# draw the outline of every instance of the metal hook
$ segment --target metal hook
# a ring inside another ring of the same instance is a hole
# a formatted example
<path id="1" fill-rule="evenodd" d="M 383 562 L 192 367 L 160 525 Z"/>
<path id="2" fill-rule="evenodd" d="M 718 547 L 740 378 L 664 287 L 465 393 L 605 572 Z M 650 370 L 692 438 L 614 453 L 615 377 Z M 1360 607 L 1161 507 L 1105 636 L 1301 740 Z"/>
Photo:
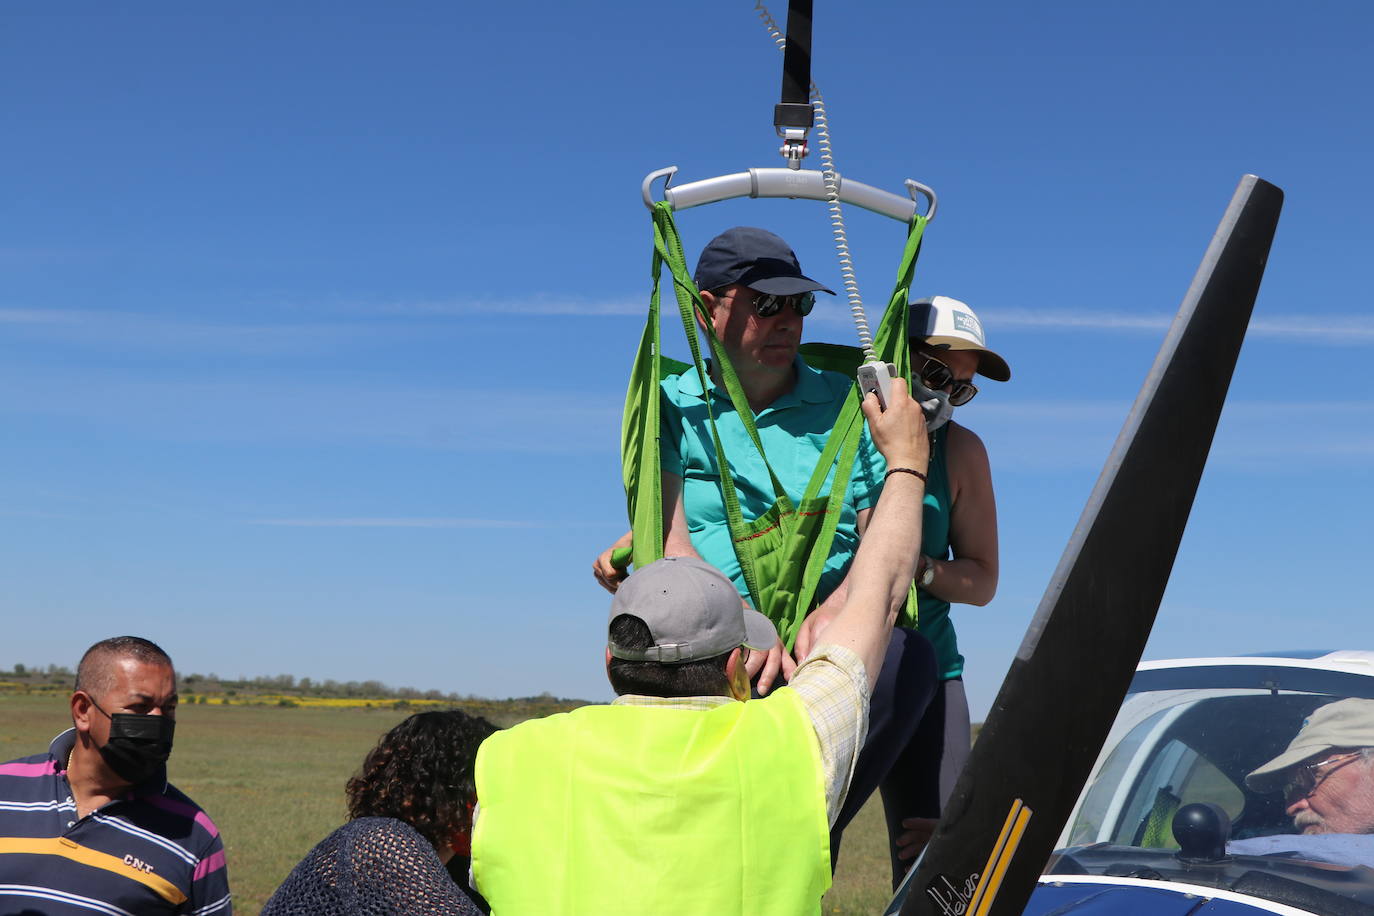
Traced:
<path id="1" fill-rule="evenodd" d="M 916 202 L 918 193 L 926 197 L 929 203 L 925 216 L 926 222 L 933 221 L 937 208 L 937 196 L 933 189 L 926 185 L 908 178 L 904 183 L 912 200 Z"/>
<path id="2" fill-rule="evenodd" d="M 936 207 L 938 203 L 934 189 L 928 184 L 922 184 L 914 179 L 908 179 L 902 182 L 907 186 L 907 194 L 911 195 L 912 201 L 916 201 L 916 195 L 922 194 L 931 205 L 926 207 L 926 223 L 936 219 Z"/>
<path id="3" fill-rule="evenodd" d="M 672 178 L 679 168 L 675 166 L 670 166 L 650 172 L 643 181 L 641 188 L 643 200 L 646 207 L 652 211 L 655 205 L 655 201 L 652 196 L 651 189 L 652 183 L 661 177 L 665 178 L 664 185 L 665 200 L 667 191 L 671 184 Z"/>

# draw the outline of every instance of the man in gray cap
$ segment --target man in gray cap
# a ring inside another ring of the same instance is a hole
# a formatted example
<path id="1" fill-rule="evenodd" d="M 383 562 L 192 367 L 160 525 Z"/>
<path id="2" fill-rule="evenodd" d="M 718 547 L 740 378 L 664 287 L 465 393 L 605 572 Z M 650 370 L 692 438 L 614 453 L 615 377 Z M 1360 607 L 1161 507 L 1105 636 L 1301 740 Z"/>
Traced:
<path id="1" fill-rule="evenodd" d="M 1285 751 L 1249 774 L 1245 783 L 1253 790 L 1264 793 L 1283 791 L 1288 814 L 1300 836 L 1287 835 L 1238 840 L 1227 845 L 1232 854 L 1296 853 L 1315 859 L 1350 865 L 1374 865 L 1374 699 L 1347 698 L 1321 706 L 1308 717 Z"/>
<path id="2" fill-rule="evenodd" d="M 871 395 L 863 405 L 875 441 L 893 469 L 858 553 L 842 610 L 788 685 L 751 701 L 745 666 L 748 655 L 773 645 L 777 637 L 769 620 L 742 605 L 732 581 L 697 557 L 669 557 L 636 570 L 617 591 L 611 607 L 606 660 L 616 702 L 524 723 L 486 740 L 477 759 L 476 776 L 480 813 L 474 830 L 472 868 L 477 888 L 501 913 L 588 913 L 593 912 L 815 914 L 831 879 L 828 830 L 842 805 L 868 725 L 868 698 L 884 661 L 896 614 L 912 581 L 929 449 L 923 415 L 898 379 L 892 405 L 883 413 Z"/>

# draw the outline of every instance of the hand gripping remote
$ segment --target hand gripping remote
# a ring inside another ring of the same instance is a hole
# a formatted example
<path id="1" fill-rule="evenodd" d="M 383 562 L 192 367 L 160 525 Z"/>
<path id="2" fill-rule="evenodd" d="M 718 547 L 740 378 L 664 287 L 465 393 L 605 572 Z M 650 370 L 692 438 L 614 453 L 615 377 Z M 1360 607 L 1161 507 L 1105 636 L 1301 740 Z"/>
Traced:
<path id="1" fill-rule="evenodd" d="M 880 407 L 885 410 L 890 401 L 892 381 L 896 374 L 896 369 L 893 364 L 876 361 L 860 364 L 857 374 L 858 383 L 865 398 L 869 392 L 876 392 L 880 403 Z"/>

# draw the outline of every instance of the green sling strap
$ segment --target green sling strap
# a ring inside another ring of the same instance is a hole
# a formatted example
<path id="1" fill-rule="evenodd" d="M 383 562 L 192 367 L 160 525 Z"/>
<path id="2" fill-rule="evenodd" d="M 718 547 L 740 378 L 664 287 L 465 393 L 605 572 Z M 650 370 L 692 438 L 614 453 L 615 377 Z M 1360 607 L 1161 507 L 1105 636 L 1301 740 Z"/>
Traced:
<path id="1" fill-rule="evenodd" d="M 669 204 L 660 202 L 654 209 L 653 283 L 649 313 L 636 356 L 622 422 L 622 468 L 633 535 L 631 554 L 639 566 L 663 556 L 663 512 L 658 440 L 660 417 L 659 386 L 666 362 L 671 373 L 687 366 L 661 356 L 660 285 L 663 264 L 668 264 L 685 334 L 703 387 L 718 467 L 727 523 L 752 605 L 771 618 L 789 649 L 803 619 L 809 611 L 833 541 L 845 490 L 849 485 L 863 422 L 857 385 L 851 388 L 800 502 L 795 507 L 769 464 L 738 378 L 715 335 L 688 268 Z M 730 468 L 723 450 L 709 396 L 712 385 L 700 352 L 696 315 L 702 316 L 705 332 L 727 393 L 768 471 L 776 502 L 760 518 L 744 521 Z M 907 329 L 909 289 L 926 220 L 918 215 L 911 221 L 895 288 L 875 337 L 875 350 L 881 359 L 896 364 L 899 373 L 910 378 Z M 842 367 L 852 376 L 861 356 L 856 348 L 807 344 L 807 360 L 821 368 Z M 819 494 L 832 466 L 836 469 L 828 494 Z"/>

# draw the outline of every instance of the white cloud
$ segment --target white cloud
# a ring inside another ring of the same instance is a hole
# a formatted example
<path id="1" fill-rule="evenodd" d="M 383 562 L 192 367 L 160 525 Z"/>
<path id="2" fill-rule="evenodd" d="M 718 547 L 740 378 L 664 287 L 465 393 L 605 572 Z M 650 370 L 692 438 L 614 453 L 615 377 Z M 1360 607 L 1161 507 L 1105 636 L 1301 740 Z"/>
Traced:
<path id="1" fill-rule="evenodd" d="M 1173 315 L 1161 313 L 1131 313 L 1089 310 L 1073 310 L 987 309 L 979 312 L 988 328 L 1025 331 L 1060 330 L 1135 332 L 1162 332 L 1172 324 Z M 1305 343 L 1338 346 L 1360 346 L 1374 344 L 1374 318 L 1360 315 L 1322 315 L 1302 314 L 1300 322 L 1282 322 L 1268 318 L 1252 319 L 1248 333 L 1253 336 L 1290 339 L 1302 338 Z"/>
<path id="2" fill-rule="evenodd" d="M 1362 316 L 1353 317 L 1341 316 L 1322 316 L 1303 314 L 1299 323 L 1282 323 L 1269 319 L 1253 320 L 1250 326 L 1250 333 L 1268 337 L 1299 338 L 1306 344 L 1327 344 L 1332 346 L 1363 345 L 1374 343 L 1374 319 Z"/>
<path id="3" fill-rule="evenodd" d="M 165 347 L 261 351 L 336 346 L 360 339 L 375 340 L 379 334 L 403 335 L 418 330 L 403 319 L 456 319 L 498 316 L 521 318 L 558 316 L 599 318 L 644 317 L 648 305 L 646 300 L 626 299 L 592 300 L 536 294 L 508 299 L 479 298 L 400 301 L 292 308 L 346 316 L 338 320 L 278 323 L 265 316 L 254 322 L 209 322 L 142 312 L 69 309 L 0 308 L 0 323 L 32 328 L 32 332 L 108 348 Z M 1073 309 L 983 309 L 979 315 L 995 331 L 1064 331 L 1162 334 L 1174 319 L 1172 314 Z M 1337 346 L 1366 346 L 1374 343 L 1374 318 L 1361 315 L 1303 315 L 1301 323 L 1288 323 L 1269 318 L 1252 319 L 1249 332 L 1252 336 L 1301 340 L 1309 344 Z M 826 327 L 853 326 L 848 312 L 838 308 L 814 311 L 809 323 Z M 677 306 L 670 294 L 662 302 L 664 322 L 676 324 Z M 870 305 L 870 319 L 875 325 L 880 312 Z"/>
<path id="4" fill-rule="evenodd" d="M 100 429 L 117 428 L 163 441 L 290 443 L 315 442 L 360 442 L 451 451 L 567 453 L 615 453 L 622 407 L 618 399 L 591 397 L 582 392 L 533 385 L 520 389 L 309 382 L 290 376 L 273 379 L 177 380 L 113 371 L 0 368 L 0 414 L 55 417 Z"/>
<path id="5" fill-rule="evenodd" d="M 311 528 L 397 528 L 420 529 L 514 529 L 547 527 L 548 523 L 508 520 L 443 517 L 432 518 L 380 517 L 354 517 L 350 518 L 305 518 L 255 519 L 248 523 L 258 525 Z"/>
<path id="6" fill-rule="evenodd" d="M 624 300 L 593 301 L 533 295 L 514 299 L 426 300 L 338 305 L 290 305 L 291 314 L 313 313 L 322 319 L 313 321 L 275 321 L 272 313 L 254 306 L 254 319 L 241 321 L 209 320 L 136 311 L 81 309 L 0 308 L 0 323 L 37 338 L 109 351 L 130 352 L 156 350 L 268 353 L 316 352 L 361 343 L 375 343 L 383 335 L 399 339 L 432 333 L 435 321 L 504 315 L 513 319 L 550 316 L 623 318 L 646 315 L 647 303 Z M 675 320 L 676 304 L 665 301 L 665 320 Z"/>
<path id="7" fill-rule="evenodd" d="M 1364 466 L 1374 455 L 1374 400 L 1357 400 L 1322 402 L 1278 401 L 1250 399 L 1227 401 L 1211 450 L 1211 463 L 1254 471 L 1290 473 L 1295 458 L 1328 466 Z M 1131 407 L 1131 401 L 1051 401 L 989 402 L 963 412 L 956 410 L 955 418 L 969 424 L 988 444 L 997 472 L 1098 467 L 1122 428 Z"/>
<path id="8" fill-rule="evenodd" d="M 620 300 L 595 301 L 567 298 L 552 298 L 541 295 L 504 300 L 481 299 L 393 302 L 370 311 L 386 315 L 426 317 L 457 317 L 499 315 L 522 316 L 556 316 L 603 317 L 647 316 L 648 301 Z M 666 312 L 670 309 L 676 315 L 676 301 L 666 296 L 661 307 Z"/>
<path id="9" fill-rule="evenodd" d="M 238 352 L 262 353 L 316 351 L 360 340 L 375 340 L 380 334 L 397 333 L 406 329 L 378 322 L 344 322 L 334 321 L 277 323 L 267 320 L 254 322 L 202 321 L 141 312 L 76 309 L 32 309 L 0 308 L 0 323 L 23 330 L 28 336 L 106 351 L 131 352 L 151 350 Z"/>
<path id="10" fill-rule="evenodd" d="M 1124 331 L 1160 331 L 1169 328 L 1173 315 L 1128 313 L 1085 310 L 1071 310 L 989 309 L 980 311 L 980 317 L 986 326 L 993 329 L 1044 330 L 1062 329 Z"/>
<path id="11" fill-rule="evenodd" d="M 0 308 L 0 323 L 13 324 L 75 324 L 80 322 L 84 316 L 91 314 L 74 310 L 52 310 L 34 309 Z"/>

